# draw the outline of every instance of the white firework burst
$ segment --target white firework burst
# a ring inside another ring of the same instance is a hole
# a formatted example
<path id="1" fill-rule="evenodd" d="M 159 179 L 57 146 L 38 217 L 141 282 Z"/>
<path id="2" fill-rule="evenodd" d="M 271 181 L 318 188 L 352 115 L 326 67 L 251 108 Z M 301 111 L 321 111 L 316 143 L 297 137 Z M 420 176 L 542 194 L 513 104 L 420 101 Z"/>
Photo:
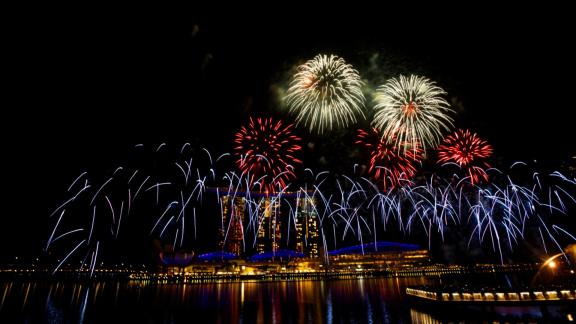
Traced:
<path id="1" fill-rule="evenodd" d="M 442 138 L 442 132 L 451 130 L 453 118 L 449 115 L 454 112 L 447 101 L 442 97 L 447 93 L 432 81 L 424 77 L 412 75 L 405 77 L 401 75 L 397 78 L 392 78 L 377 89 L 375 97 L 376 104 L 374 108 L 376 112 L 372 124 L 381 131 L 384 137 L 390 142 L 394 142 L 397 148 L 405 150 L 409 147 L 421 147 L 425 150 L 436 147 Z M 407 147 L 406 143 L 412 144 Z"/>
<path id="2" fill-rule="evenodd" d="M 291 114 L 295 114 L 297 124 L 304 123 L 310 130 L 322 133 L 326 129 L 330 130 L 336 127 L 344 127 L 356 122 L 357 115 L 364 116 L 362 109 L 364 105 L 365 99 L 361 90 L 362 82 L 358 72 L 351 65 L 346 63 L 344 59 L 334 55 L 324 55 L 320 54 L 298 67 L 298 72 L 294 76 L 287 93 L 284 99 Z"/>

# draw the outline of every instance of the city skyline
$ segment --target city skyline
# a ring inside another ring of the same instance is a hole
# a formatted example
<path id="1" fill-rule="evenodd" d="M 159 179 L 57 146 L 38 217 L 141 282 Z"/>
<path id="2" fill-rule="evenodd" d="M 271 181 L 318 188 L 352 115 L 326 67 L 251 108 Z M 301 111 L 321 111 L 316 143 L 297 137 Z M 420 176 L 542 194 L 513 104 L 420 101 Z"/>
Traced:
<path id="1" fill-rule="evenodd" d="M 14 203 L 7 206 L 5 213 L 12 215 L 27 214 L 7 221 L 3 237 L 4 246 L 17 241 L 13 248 L 32 255 L 38 252 L 50 234 L 46 229 L 49 216 L 74 178 L 83 171 L 107 172 L 118 164 L 131 159 L 129 151 L 138 143 L 155 146 L 165 143 L 178 146 L 190 141 L 196 148 L 205 147 L 218 154 L 232 151 L 234 135 L 250 116 L 274 116 L 291 122 L 292 118 L 278 109 L 276 92 L 293 66 L 324 52 L 339 54 L 357 67 L 367 79 L 378 73 L 374 68 L 383 70 L 378 80 L 404 73 L 417 73 L 432 78 L 448 92 L 451 103 L 458 110 L 455 123 L 461 127 L 470 128 L 494 146 L 495 158 L 513 162 L 518 159 L 541 160 L 549 167 L 561 167 L 573 154 L 569 119 L 546 112 L 549 94 L 564 92 L 562 86 L 548 81 L 563 74 L 560 70 L 568 61 L 570 50 L 547 51 L 562 42 L 525 30 L 515 30 L 501 16 L 486 33 L 487 39 L 471 23 L 463 24 L 471 39 L 458 39 L 463 43 L 447 46 L 440 39 L 456 35 L 449 26 L 423 21 L 441 32 L 414 44 L 405 37 L 421 29 L 418 25 L 396 30 L 385 38 L 376 37 L 378 22 L 345 24 L 325 18 L 312 29 L 263 20 L 279 33 L 278 39 L 269 39 L 260 21 L 226 20 L 215 15 L 192 16 L 174 21 L 142 22 L 137 19 L 116 20 L 109 26 L 99 29 L 96 21 L 62 20 L 62 26 L 49 25 L 56 30 L 55 39 L 42 35 L 39 42 L 52 51 L 41 60 L 30 62 L 27 72 L 38 77 L 40 84 L 32 84 L 29 89 L 38 95 L 28 99 L 31 105 L 40 104 L 42 97 L 52 103 L 63 100 L 62 109 L 41 110 L 35 119 L 26 118 L 23 112 L 16 112 L 16 122 L 28 136 L 8 143 L 10 158 L 8 169 L 17 171 L 8 175 Z M 343 146 L 352 147 L 354 126 L 328 137 L 310 134 L 300 126 L 295 132 L 305 140 L 304 144 L 326 148 L 304 153 L 307 165 L 320 166 L 327 160 L 327 169 L 350 169 L 354 161 L 338 162 L 336 151 Z M 501 44 L 501 50 L 486 50 L 482 44 Z M 549 25 L 549 31 L 565 32 L 559 25 Z M 510 36 L 517 36 L 515 44 L 506 42 Z M 39 228 L 26 228 L 31 219 Z M 31 186 L 43 194 L 30 195 Z M 56 83 L 47 82 L 50 74 L 55 76 Z M 328 36 L 321 32 L 329 29 L 336 32 Z M 144 26 L 141 31 L 133 33 L 135 26 Z M 563 104 L 552 102 L 552 106 L 563 108 Z M 16 253 L 3 249 L 4 256 Z M 26 203 L 35 196 L 36 204 Z M 529 23 L 519 18 L 522 27 Z"/>
<path id="2" fill-rule="evenodd" d="M 227 323 L 309 323 L 564 322 L 576 319 L 576 150 L 571 98 L 575 68 L 573 12 L 568 4 L 546 3 L 491 4 L 343 3 L 332 2 L 316 6 L 310 3 L 188 5 L 168 8 L 159 4 L 30 4 L 9 11 L 3 49 L 4 102 L 0 220 L 0 322 L 103 323 L 109 322 L 186 323 L 191 321 Z"/>

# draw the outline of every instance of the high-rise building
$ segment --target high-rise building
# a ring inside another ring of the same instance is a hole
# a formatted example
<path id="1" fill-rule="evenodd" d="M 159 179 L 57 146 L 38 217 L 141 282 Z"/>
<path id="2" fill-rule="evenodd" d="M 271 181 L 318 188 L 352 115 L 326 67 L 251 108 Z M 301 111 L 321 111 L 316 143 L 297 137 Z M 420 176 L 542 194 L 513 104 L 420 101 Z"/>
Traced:
<path id="1" fill-rule="evenodd" d="M 257 197 L 253 197 L 248 200 L 243 196 L 239 195 L 234 197 L 227 195 L 221 197 L 221 225 L 219 231 L 219 246 L 221 250 L 234 253 L 240 256 L 244 251 L 244 244 L 246 227 L 254 228 L 256 234 L 255 247 L 256 253 L 270 252 L 274 252 L 280 249 L 282 234 L 282 230 L 280 216 L 280 200 L 273 196 Z M 247 248 L 251 251 L 252 242 L 247 242 Z"/>
<path id="2" fill-rule="evenodd" d="M 256 253 L 262 253 L 267 251 L 274 252 L 279 251 L 282 235 L 280 201 L 277 197 L 266 196 L 259 199 L 258 202 L 258 229 L 256 243 Z"/>
<path id="3" fill-rule="evenodd" d="M 281 196 L 263 195 L 253 195 L 249 197 L 239 191 L 235 196 L 226 195 L 221 197 L 221 225 L 219 231 L 220 250 L 237 254 L 275 252 L 289 247 L 281 240 L 288 235 L 287 230 L 296 231 L 296 250 L 309 257 L 316 258 L 319 254 L 319 223 L 314 198 L 306 195 L 301 196 L 295 193 L 285 193 Z M 293 211 L 295 228 L 288 226 L 289 218 L 288 208 Z M 285 206 L 281 201 L 286 202 L 292 206 Z M 283 215 L 282 206 L 286 209 Z"/>
<path id="4" fill-rule="evenodd" d="M 219 231 L 219 246 L 222 251 L 231 252 L 239 256 L 243 251 L 244 230 L 245 206 L 245 197 L 222 196 L 221 201 L 222 212 L 221 225 Z"/>
<path id="5" fill-rule="evenodd" d="M 318 215 L 316 210 L 315 199 L 312 197 L 307 196 L 303 197 L 296 197 L 296 251 L 302 253 L 311 258 L 317 258 L 319 255 L 319 232 Z"/>

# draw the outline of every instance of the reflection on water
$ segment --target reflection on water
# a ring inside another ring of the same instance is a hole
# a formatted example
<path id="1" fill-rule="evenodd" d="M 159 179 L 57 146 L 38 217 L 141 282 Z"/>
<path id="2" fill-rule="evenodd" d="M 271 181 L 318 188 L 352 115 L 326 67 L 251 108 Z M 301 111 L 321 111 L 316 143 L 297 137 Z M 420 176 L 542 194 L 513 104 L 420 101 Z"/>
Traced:
<path id="1" fill-rule="evenodd" d="M 194 318 L 217 323 L 278 323 L 282 322 L 303 323 L 379 323 L 384 322 L 395 323 L 408 321 L 407 311 L 402 304 L 404 286 L 430 283 L 422 279 L 372 279 L 325 281 L 245 282 L 229 283 L 171 284 L 163 285 L 144 281 L 120 282 L 72 283 L 9 282 L 0 283 L 0 322 L 5 322 L 9 319 L 26 322 L 60 322 L 91 323 L 113 321 L 168 323 L 187 323 Z"/>
<path id="2" fill-rule="evenodd" d="M 425 324 L 441 324 L 442 322 L 437 320 L 429 314 L 419 311 L 415 309 L 410 309 L 410 316 L 412 323 Z"/>
<path id="3" fill-rule="evenodd" d="M 443 306 L 429 305 L 420 305 L 416 308 L 410 308 L 410 318 L 412 323 L 426 324 L 453 323 L 528 323 L 573 322 L 576 303 L 556 304 L 536 305 L 537 304 L 504 306 L 494 305 L 479 305 L 459 306 L 449 305 Z"/>
<path id="4" fill-rule="evenodd" d="M 0 282 L 0 323 L 24 322 L 73 323 L 137 322 L 156 323 L 188 323 L 198 321 L 209 323 L 394 323 L 440 323 L 443 319 L 422 310 L 411 308 L 411 304 L 405 302 L 403 292 L 406 285 L 435 284 L 423 278 L 381 278 L 375 279 L 316 281 L 255 282 L 180 284 L 160 284 L 143 281 L 121 282 L 67 283 L 17 282 Z M 459 321 L 462 316 L 452 312 L 449 319 Z"/>

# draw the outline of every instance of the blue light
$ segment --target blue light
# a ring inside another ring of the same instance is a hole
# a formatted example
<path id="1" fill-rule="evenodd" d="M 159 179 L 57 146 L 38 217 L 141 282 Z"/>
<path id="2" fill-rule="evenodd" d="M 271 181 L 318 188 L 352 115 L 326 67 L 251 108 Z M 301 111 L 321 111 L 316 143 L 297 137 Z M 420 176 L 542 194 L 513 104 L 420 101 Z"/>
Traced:
<path id="1" fill-rule="evenodd" d="M 273 251 L 256 254 L 254 255 L 249 258 L 250 261 L 255 261 L 270 260 L 274 258 L 278 259 L 302 258 L 306 256 L 302 253 L 291 250 L 287 250 L 283 249 L 282 250 L 278 250 L 274 252 L 271 252 Z"/>
<path id="2" fill-rule="evenodd" d="M 379 242 L 375 242 L 352 246 L 342 248 L 337 250 L 329 251 L 329 255 L 361 254 L 371 253 L 392 252 L 400 252 L 420 250 L 420 246 L 415 244 L 410 244 L 394 242 L 389 242 L 381 241 Z"/>
<path id="3" fill-rule="evenodd" d="M 197 259 L 201 261 L 213 261 L 230 260 L 238 258 L 236 254 L 229 252 L 215 251 L 217 252 L 211 252 L 198 255 Z"/>

